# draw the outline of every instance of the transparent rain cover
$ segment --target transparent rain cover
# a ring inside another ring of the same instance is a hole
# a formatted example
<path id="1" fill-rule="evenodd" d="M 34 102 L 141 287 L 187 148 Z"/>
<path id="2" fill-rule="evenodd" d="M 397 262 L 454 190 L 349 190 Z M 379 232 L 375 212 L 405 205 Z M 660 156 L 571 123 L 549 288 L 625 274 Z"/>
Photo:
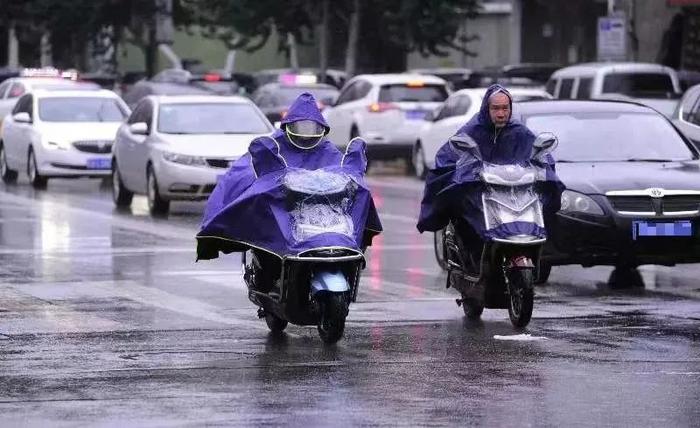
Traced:
<path id="1" fill-rule="evenodd" d="M 487 184 L 482 197 L 484 210 L 485 224 L 487 230 L 493 229 L 503 224 L 515 222 L 522 222 L 533 223 L 544 228 L 544 223 L 542 211 L 542 205 L 538 195 L 533 185 L 510 186 L 494 185 Z"/>
<path id="2" fill-rule="evenodd" d="M 325 233 L 335 233 L 353 237 L 354 229 L 354 224 L 350 215 L 350 210 L 354 197 L 356 186 L 353 180 L 347 174 L 324 170 L 314 170 L 294 169 L 286 173 L 283 179 L 284 186 L 289 190 L 292 204 L 290 212 L 292 219 L 292 233 L 295 241 L 302 242 L 314 236 Z"/>
<path id="3" fill-rule="evenodd" d="M 481 173 L 481 177 L 484 182 L 488 184 L 510 186 L 517 186 L 531 184 L 539 180 L 544 180 L 544 169 L 536 167 L 531 164 L 522 165 L 512 164 L 503 165 L 484 163 Z"/>

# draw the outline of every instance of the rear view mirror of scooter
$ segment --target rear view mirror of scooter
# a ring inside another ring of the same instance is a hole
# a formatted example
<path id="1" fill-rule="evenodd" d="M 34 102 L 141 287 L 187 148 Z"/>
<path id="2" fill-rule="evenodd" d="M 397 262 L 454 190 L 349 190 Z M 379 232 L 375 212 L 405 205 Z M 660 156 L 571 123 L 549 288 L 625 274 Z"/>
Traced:
<path id="1" fill-rule="evenodd" d="M 533 148 L 532 159 L 539 160 L 543 160 L 546 156 L 554 151 L 558 145 L 558 139 L 553 133 L 549 132 L 543 132 L 538 135 L 535 140 L 533 144 Z"/>

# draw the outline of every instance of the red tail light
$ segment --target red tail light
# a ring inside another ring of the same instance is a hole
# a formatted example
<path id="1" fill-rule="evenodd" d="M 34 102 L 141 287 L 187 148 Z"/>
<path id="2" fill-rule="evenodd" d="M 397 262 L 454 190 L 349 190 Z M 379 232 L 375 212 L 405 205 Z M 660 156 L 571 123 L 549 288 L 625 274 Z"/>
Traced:
<path id="1" fill-rule="evenodd" d="M 221 77 L 219 74 L 213 73 L 208 73 L 204 75 L 204 80 L 207 82 L 216 82 L 221 81 Z"/>
<path id="2" fill-rule="evenodd" d="M 285 110 L 281 112 L 281 118 L 284 119 L 287 115 L 288 112 Z"/>
<path id="3" fill-rule="evenodd" d="M 384 112 L 390 110 L 394 110 L 400 108 L 396 105 L 391 103 L 378 102 L 380 103 L 372 103 L 372 104 L 368 106 L 368 111 L 371 112 L 379 113 Z"/>

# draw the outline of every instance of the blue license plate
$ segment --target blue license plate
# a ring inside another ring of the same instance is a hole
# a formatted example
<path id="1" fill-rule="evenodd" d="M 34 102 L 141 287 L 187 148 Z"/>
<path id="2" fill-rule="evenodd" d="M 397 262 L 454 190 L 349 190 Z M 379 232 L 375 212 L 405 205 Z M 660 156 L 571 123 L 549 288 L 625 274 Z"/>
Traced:
<path id="1" fill-rule="evenodd" d="M 633 239 L 635 240 L 639 237 L 689 237 L 693 236 L 692 225 L 691 221 L 658 222 L 644 221 L 634 221 L 632 226 L 633 228 Z"/>
<path id="2" fill-rule="evenodd" d="M 98 158 L 94 159 L 88 159 L 87 162 L 87 168 L 90 169 L 111 169 L 111 159 L 107 158 Z"/>
<path id="3" fill-rule="evenodd" d="M 405 116 L 407 119 L 416 120 L 420 120 L 425 118 L 426 112 L 427 111 L 421 110 L 409 110 L 405 112 Z"/>

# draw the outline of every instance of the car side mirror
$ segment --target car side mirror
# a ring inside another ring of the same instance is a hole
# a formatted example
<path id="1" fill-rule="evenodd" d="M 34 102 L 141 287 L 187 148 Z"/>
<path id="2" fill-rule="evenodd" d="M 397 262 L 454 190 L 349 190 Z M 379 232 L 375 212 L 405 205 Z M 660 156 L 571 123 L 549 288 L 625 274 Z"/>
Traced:
<path id="1" fill-rule="evenodd" d="M 137 135 L 147 135 L 148 133 L 148 127 L 146 123 L 144 122 L 138 122 L 129 125 L 129 129 L 132 134 Z"/>
<path id="2" fill-rule="evenodd" d="M 30 116 L 27 112 L 20 112 L 13 115 L 13 119 L 15 122 L 28 124 L 32 123 L 32 120 Z"/>
<path id="3" fill-rule="evenodd" d="M 536 138 L 533 144 L 533 158 L 542 160 L 546 155 L 554 151 L 558 144 L 558 139 L 553 133 L 549 132 L 545 132 L 539 134 Z"/>

